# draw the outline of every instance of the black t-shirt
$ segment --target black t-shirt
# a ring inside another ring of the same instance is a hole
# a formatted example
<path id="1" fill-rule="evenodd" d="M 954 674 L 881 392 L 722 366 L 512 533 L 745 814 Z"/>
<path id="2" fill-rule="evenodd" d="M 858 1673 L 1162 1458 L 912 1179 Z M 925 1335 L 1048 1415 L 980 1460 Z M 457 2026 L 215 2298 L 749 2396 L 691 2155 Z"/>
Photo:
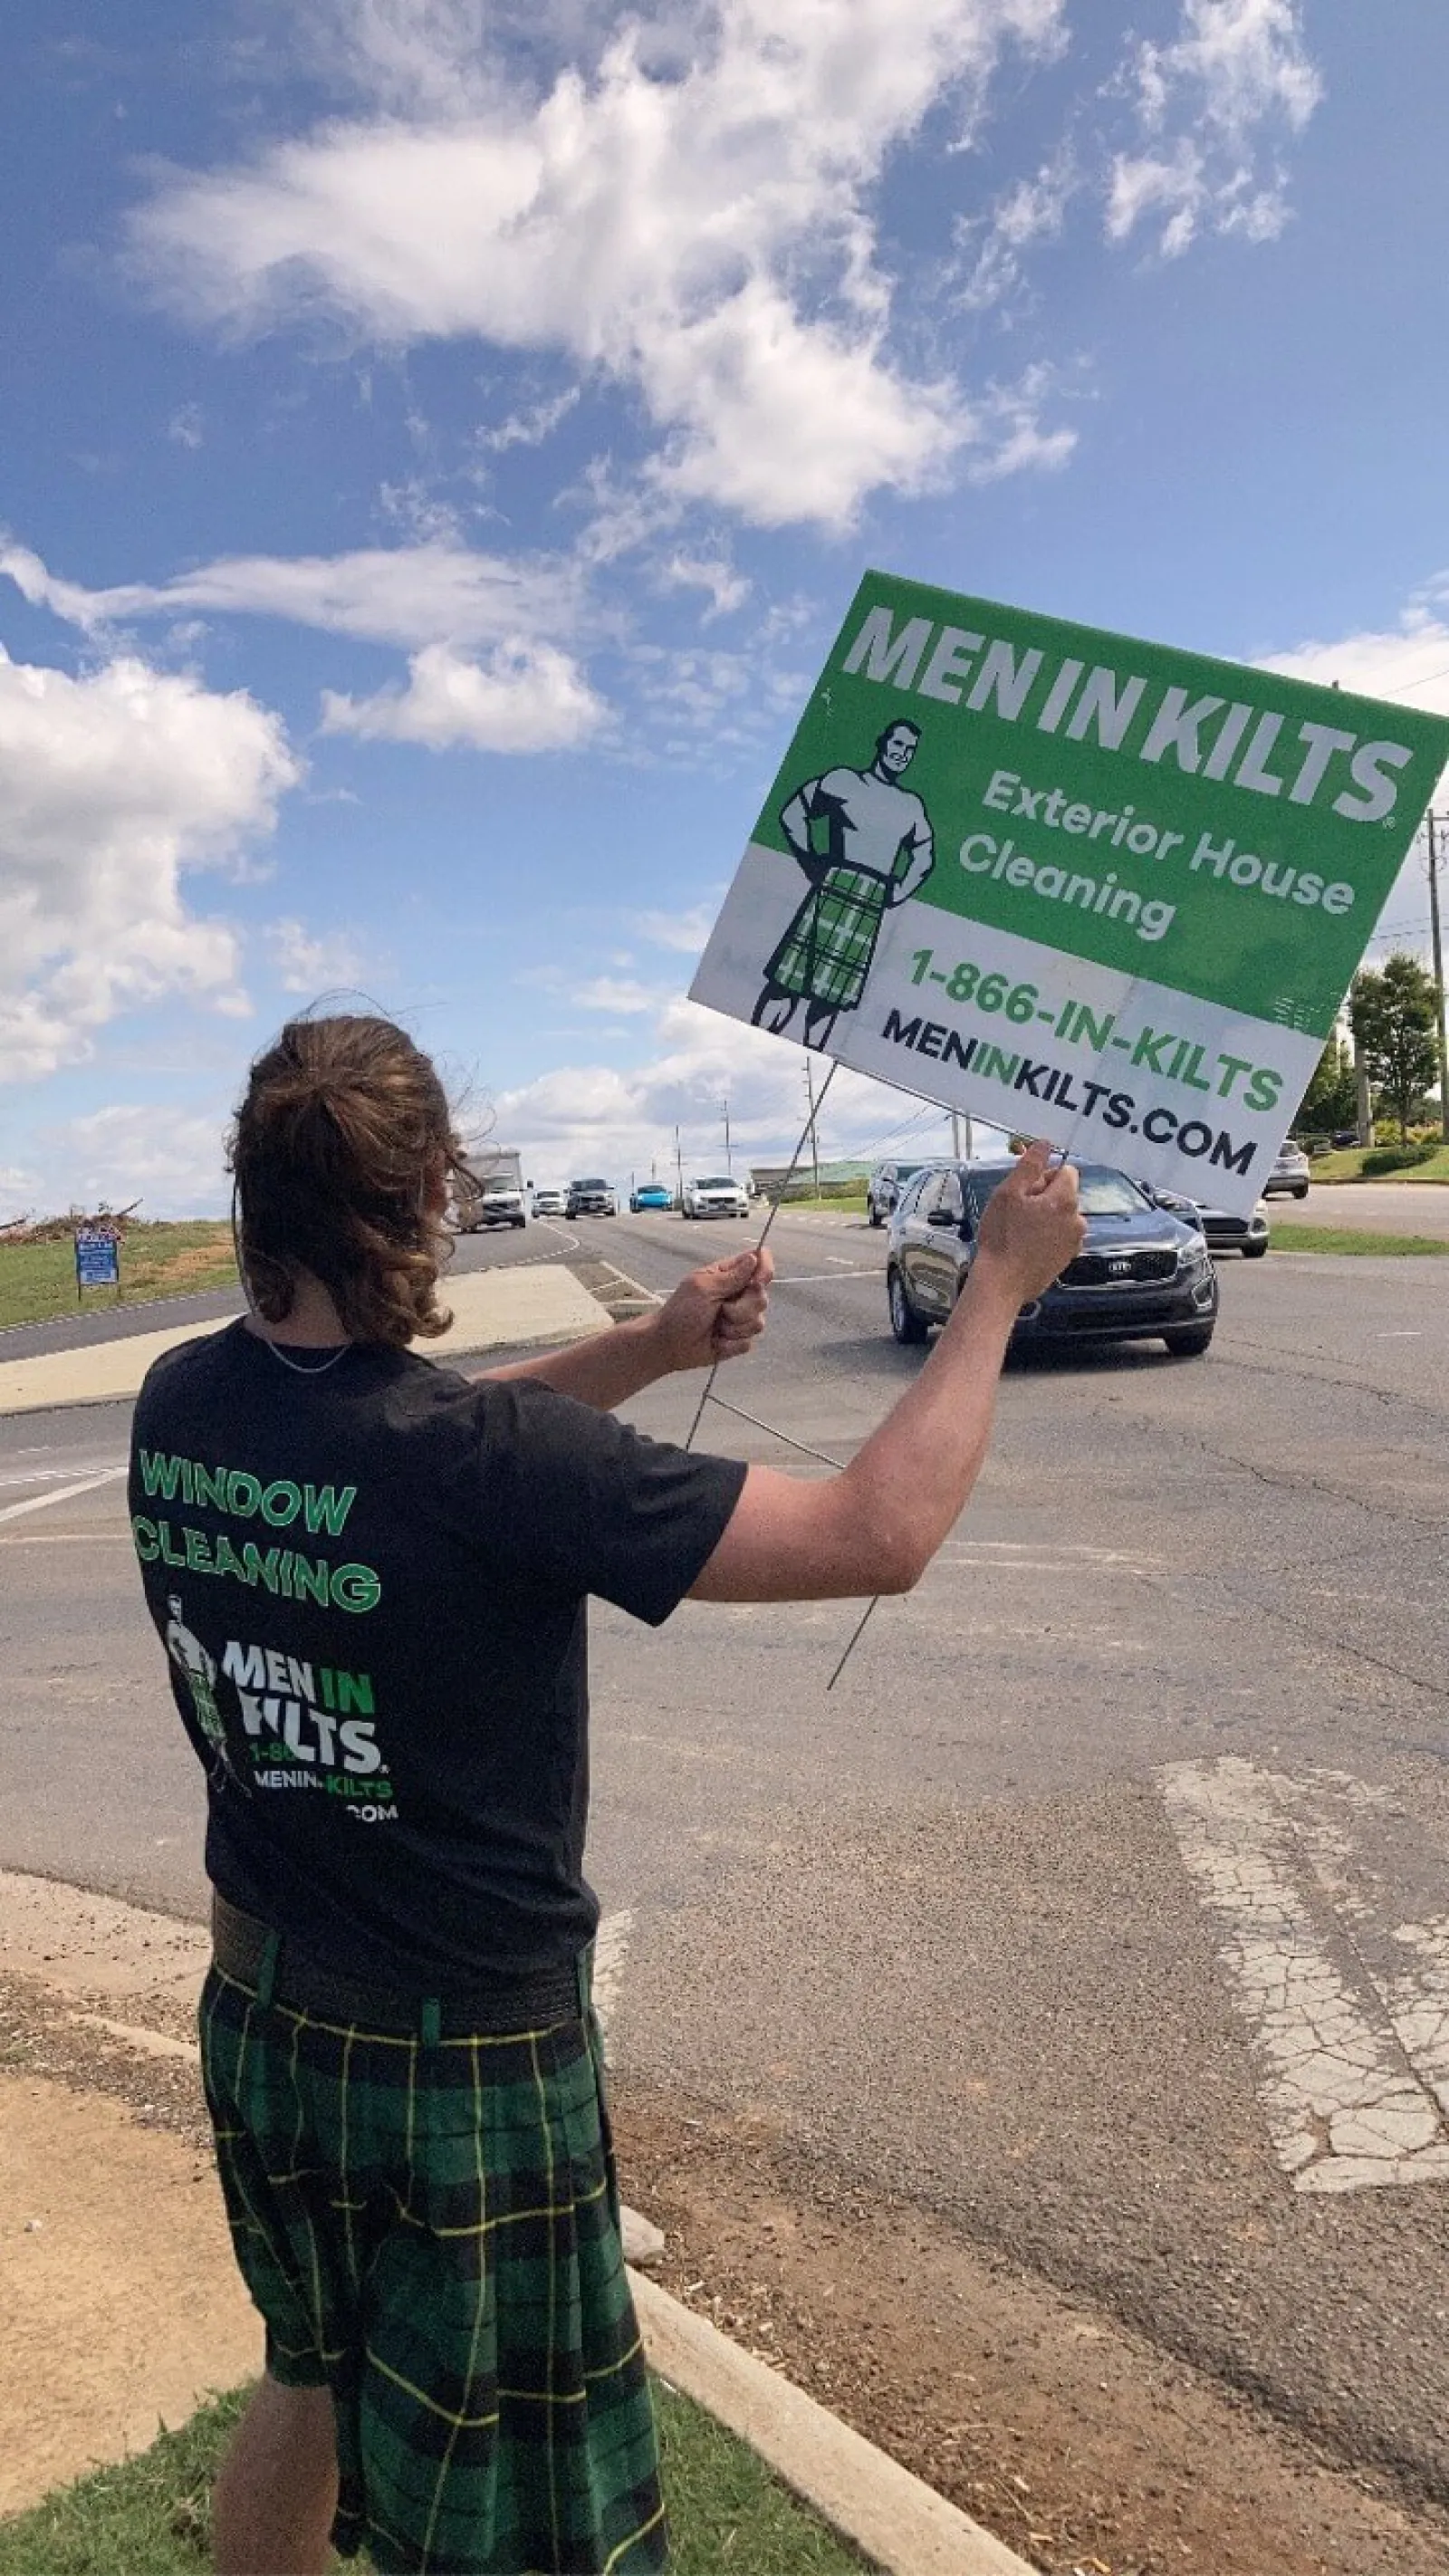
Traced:
<path id="1" fill-rule="evenodd" d="M 220 1892 L 336 1969 L 421 1993 L 464 1987 L 480 1968 L 540 1968 L 571 1959 L 596 1930 L 598 1906 L 581 1873 L 588 1795 L 585 1597 L 594 1592 L 654 1625 L 668 1617 L 711 1555 L 739 1498 L 744 1466 L 651 1442 L 606 1415 L 526 1380 L 476 1384 L 409 1354 L 356 1345 L 318 1375 L 281 1364 L 257 1335 L 238 1324 L 167 1353 L 148 1373 L 135 1410 L 129 1500 L 149 1610 L 167 1650 L 175 1702 L 209 1777 L 208 1872 Z"/>

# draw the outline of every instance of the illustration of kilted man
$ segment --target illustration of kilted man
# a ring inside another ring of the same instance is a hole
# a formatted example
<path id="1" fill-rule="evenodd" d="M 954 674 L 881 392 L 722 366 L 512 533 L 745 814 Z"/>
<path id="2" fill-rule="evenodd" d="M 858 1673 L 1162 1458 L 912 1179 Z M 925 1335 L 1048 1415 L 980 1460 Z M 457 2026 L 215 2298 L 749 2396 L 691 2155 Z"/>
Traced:
<path id="1" fill-rule="evenodd" d="M 803 1042 L 816 1048 L 827 1044 L 839 1012 L 859 1007 L 886 911 L 909 899 L 929 875 L 934 863 L 934 833 L 922 800 L 899 784 L 919 745 L 920 727 L 900 718 L 879 735 L 868 769 L 834 768 L 798 787 L 779 817 L 792 853 L 810 881 L 810 890 L 765 967 L 765 982 L 751 1019 L 776 1034 L 786 1034 L 798 1004 L 804 1002 Z M 824 823 L 824 851 L 815 845 L 815 826 Z"/>

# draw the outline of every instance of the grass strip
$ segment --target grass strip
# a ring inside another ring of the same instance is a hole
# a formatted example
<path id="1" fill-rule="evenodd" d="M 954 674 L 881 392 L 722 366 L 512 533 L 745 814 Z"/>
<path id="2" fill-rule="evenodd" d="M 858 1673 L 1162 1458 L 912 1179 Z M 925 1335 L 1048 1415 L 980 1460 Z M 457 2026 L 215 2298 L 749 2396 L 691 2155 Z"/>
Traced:
<path id="1" fill-rule="evenodd" d="M 213 1220 L 130 1226 L 121 1244 L 121 1304 L 126 1307 L 167 1296 L 235 1286 L 237 1277 L 230 1228 Z M 0 1246 L 0 1327 L 43 1321 L 78 1313 L 73 1242 L 65 1240 Z M 86 1312 L 105 1313 L 116 1306 L 113 1290 L 87 1290 L 82 1303 Z"/>
<path id="2" fill-rule="evenodd" d="M 244 2389 L 222 2396 L 126 2463 L 98 2470 L 0 2526 L 0 2576 L 199 2576 L 210 2566 L 209 2494 L 221 2453 L 250 2392 Z M 664 2483 L 673 2529 L 675 2576 L 839 2576 L 859 2576 L 866 2563 L 794 2500 L 749 2449 L 677 2393 L 656 2381 Z M 350 2563 L 362 2575 L 372 2564 L 365 2556 Z"/>
<path id="3" fill-rule="evenodd" d="M 1324 1227 L 1285 1220 L 1273 1237 L 1273 1251 L 1289 1250 L 1362 1256 L 1443 1256 L 1449 1253 L 1449 1240 L 1371 1231 L 1366 1229 Z"/>

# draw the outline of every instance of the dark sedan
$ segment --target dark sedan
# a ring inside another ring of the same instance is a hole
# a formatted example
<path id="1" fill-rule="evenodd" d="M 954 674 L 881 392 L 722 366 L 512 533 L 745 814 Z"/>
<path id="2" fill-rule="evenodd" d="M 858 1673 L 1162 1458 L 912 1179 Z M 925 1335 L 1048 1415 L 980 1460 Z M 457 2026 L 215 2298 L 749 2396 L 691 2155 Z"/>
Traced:
<path id="1" fill-rule="evenodd" d="M 1175 1355 L 1201 1355 L 1210 1346 L 1218 1310 L 1218 1282 L 1201 1228 L 1155 1204 L 1128 1176 L 1107 1166 L 1079 1165 L 1080 1201 L 1088 1232 L 1082 1251 L 1038 1301 L 1022 1309 L 1013 1336 L 1013 1345 L 1161 1338 Z M 887 1285 L 892 1329 L 901 1343 L 919 1342 L 950 1314 L 975 1258 L 981 1217 L 990 1193 L 1013 1166 L 1004 1162 L 935 1165 L 905 1190 L 892 1218 L 887 1257 Z"/>

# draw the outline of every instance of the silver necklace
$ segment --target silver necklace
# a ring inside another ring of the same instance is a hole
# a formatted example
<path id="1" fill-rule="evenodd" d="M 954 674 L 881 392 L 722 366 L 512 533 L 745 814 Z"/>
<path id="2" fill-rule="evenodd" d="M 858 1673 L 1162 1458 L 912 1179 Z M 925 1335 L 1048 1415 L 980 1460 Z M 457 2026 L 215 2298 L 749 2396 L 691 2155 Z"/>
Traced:
<path id="1" fill-rule="evenodd" d="M 346 1341 L 321 1362 L 307 1363 L 289 1357 L 279 1344 L 266 1335 L 258 1335 L 265 1347 L 279 1363 L 293 1372 L 310 1378 L 319 1377 L 339 1362 L 354 1345 Z"/>

